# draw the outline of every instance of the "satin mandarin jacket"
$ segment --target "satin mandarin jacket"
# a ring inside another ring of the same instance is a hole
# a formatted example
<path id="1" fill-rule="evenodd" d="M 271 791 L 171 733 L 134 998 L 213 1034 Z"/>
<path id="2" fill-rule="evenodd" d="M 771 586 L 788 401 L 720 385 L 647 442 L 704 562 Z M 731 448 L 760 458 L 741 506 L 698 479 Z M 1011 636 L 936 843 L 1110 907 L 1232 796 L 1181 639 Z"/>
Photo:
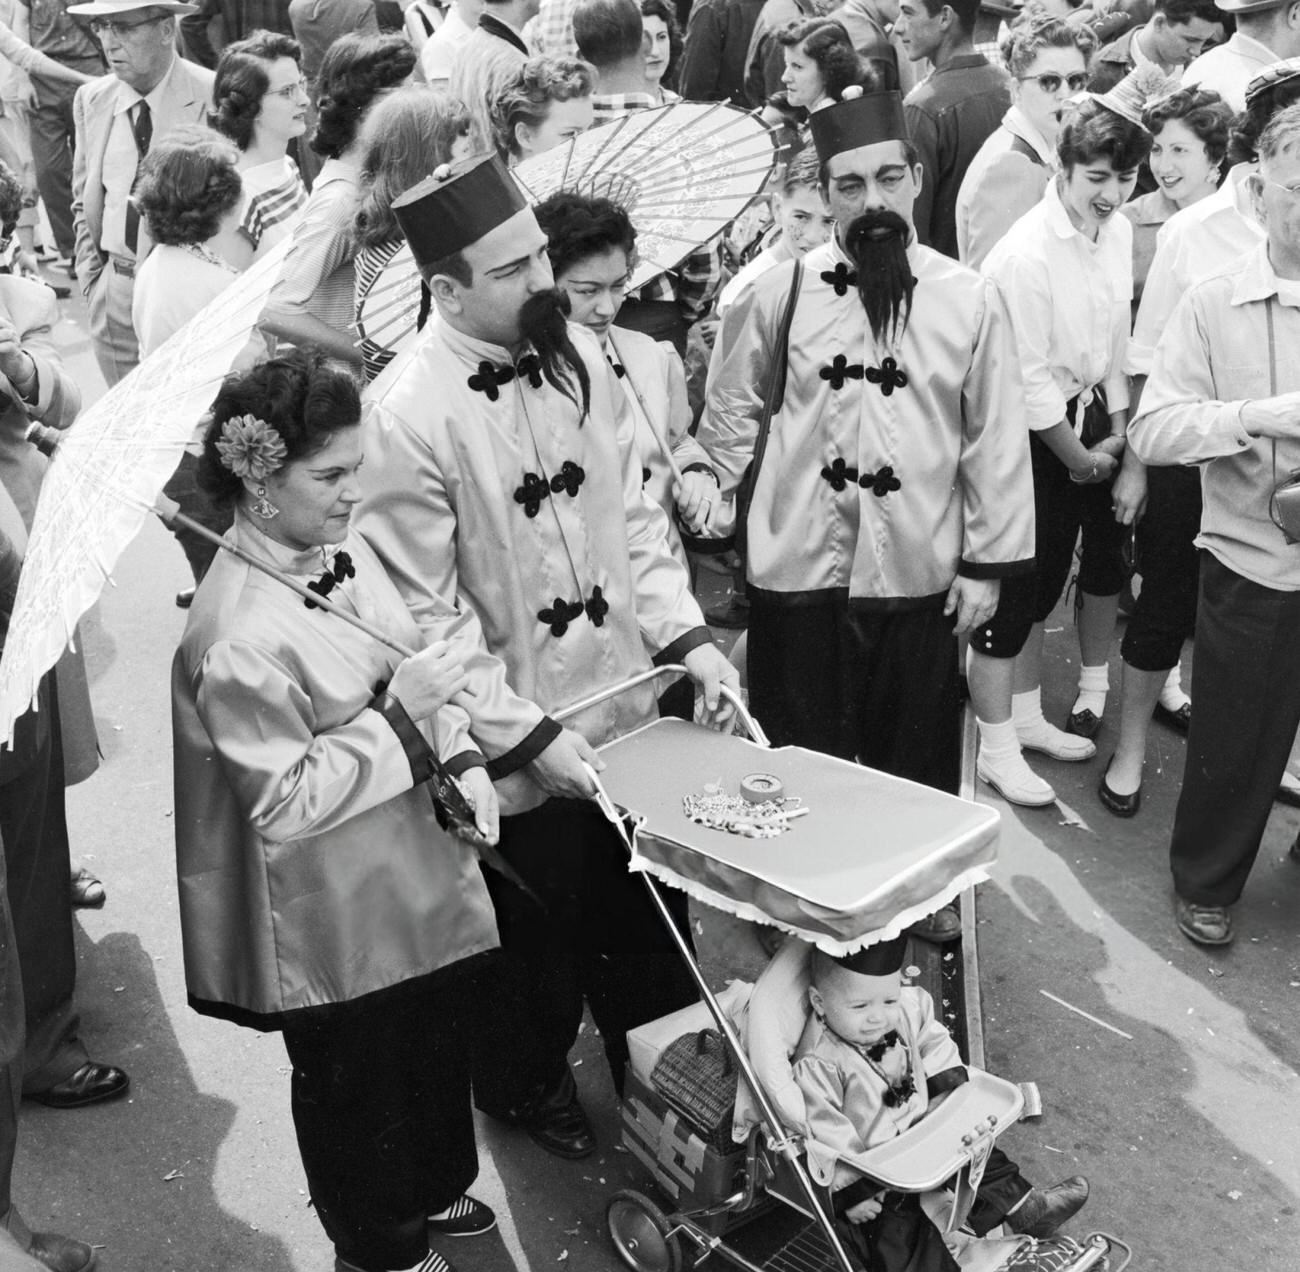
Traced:
<path id="1" fill-rule="evenodd" d="M 498 944 L 492 909 L 473 849 L 439 829 L 427 787 L 413 787 L 413 762 L 387 718 L 369 705 L 379 684 L 388 682 L 401 656 L 333 614 L 309 608 L 296 592 L 221 551 L 197 592 L 173 667 L 173 719 L 178 870 L 186 980 L 193 1008 L 260 1028 L 276 1028 L 290 1013 L 350 1000 L 419 977 Z M 357 574 L 329 594 L 411 646 L 422 646 L 419 631 L 373 553 L 354 532 L 344 542 Z M 297 553 L 271 542 L 240 514 L 231 532 L 239 545 L 305 580 L 321 574 L 321 552 Z M 449 706 L 438 713 L 437 750 L 455 772 L 474 764 L 464 712 Z M 435 737 L 427 721 L 418 727 L 431 744 Z"/>
<path id="2" fill-rule="evenodd" d="M 542 803 L 543 792 L 522 769 L 558 735 L 559 725 L 543 715 L 647 669 L 651 661 L 670 663 L 710 638 L 684 569 L 671 555 L 664 513 L 644 491 L 630 414 L 614 400 L 613 377 L 592 333 L 571 323 L 568 330 L 591 376 L 591 416 L 583 423 L 577 406 L 547 382 L 512 373 L 510 352 L 460 333 L 436 316 L 423 337 L 390 364 L 366 393 L 371 403 L 358 528 L 374 547 L 430 639 L 441 633 L 445 597 L 479 622 L 484 646 L 505 663 L 509 688 L 475 700 L 472 731 L 489 764 L 506 814 Z M 655 718 L 655 689 L 645 686 L 581 713 L 568 723 L 596 746 Z"/>
<path id="3" fill-rule="evenodd" d="M 783 404 L 774 415 L 748 518 L 748 580 L 765 602 L 792 605 L 845 596 L 854 607 L 895 609 L 930 604 L 945 596 L 956 574 L 992 579 L 1028 569 L 1034 554 L 1033 504 L 1019 366 L 1005 307 L 994 284 L 935 251 L 912 243 L 907 254 L 916 279 L 911 316 L 894 349 L 877 347 L 856 288 L 841 281 L 852 266 L 834 240 L 808 253 L 788 345 L 788 371 Z M 714 353 L 705 413 L 697 436 L 721 478 L 723 496 L 733 495 L 753 455 L 766 387 L 780 356 L 778 337 L 791 286 L 793 263 L 783 263 L 759 278 L 726 314 Z M 907 378 L 905 386 L 884 384 L 888 357 Z M 868 382 L 868 368 L 883 382 Z"/>

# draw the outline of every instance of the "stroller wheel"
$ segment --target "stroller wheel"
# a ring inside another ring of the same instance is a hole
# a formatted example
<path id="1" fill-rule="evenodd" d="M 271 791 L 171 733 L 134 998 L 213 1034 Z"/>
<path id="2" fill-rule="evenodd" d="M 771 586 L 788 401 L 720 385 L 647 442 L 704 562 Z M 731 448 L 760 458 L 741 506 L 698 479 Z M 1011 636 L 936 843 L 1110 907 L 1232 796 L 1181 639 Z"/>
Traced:
<path id="1" fill-rule="evenodd" d="M 681 1272 L 683 1264 L 681 1249 L 673 1228 L 667 1217 L 648 1197 L 634 1190 L 621 1190 L 611 1198 L 606 1209 L 606 1221 L 610 1237 L 623 1263 L 634 1272 Z"/>

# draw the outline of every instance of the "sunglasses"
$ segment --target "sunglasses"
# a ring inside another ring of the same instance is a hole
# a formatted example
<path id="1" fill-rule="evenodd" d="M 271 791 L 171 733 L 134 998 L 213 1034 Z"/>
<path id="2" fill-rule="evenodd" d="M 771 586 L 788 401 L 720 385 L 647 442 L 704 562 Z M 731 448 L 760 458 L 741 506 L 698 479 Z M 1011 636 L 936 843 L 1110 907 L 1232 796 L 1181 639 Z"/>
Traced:
<path id="1" fill-rule="evenodd" d="M 1033 76 L 1022 76 L 1017 78 L 1021 83 L 1034 81 L 1046 95 L 1056 95 L 1064 82 L 1071 93 L 1080 93 L 1087 87 L 1088 77 L 1087 72 L 1076 72 L 1063 76 L 1059 73 L 1048 72 Z"/>

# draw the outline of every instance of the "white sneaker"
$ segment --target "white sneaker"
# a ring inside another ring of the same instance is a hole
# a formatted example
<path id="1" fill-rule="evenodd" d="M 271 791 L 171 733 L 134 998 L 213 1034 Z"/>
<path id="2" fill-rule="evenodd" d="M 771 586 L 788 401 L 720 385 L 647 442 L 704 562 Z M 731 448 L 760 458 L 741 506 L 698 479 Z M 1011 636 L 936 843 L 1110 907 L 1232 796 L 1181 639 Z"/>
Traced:
<path id="1" fill-rule="evenodd" d="M 1038 751 L 1058 760 L 1071 762 L 1082 761 L 1092 758 L 1096 753 L 1096 746 L 1092 741 L 1077 735 L 1067 733 L 1053 726 L 1044 719 L 1031 725 L 1016 724 L 1017 739 L 1023 749 Z"/>
<path id="2" fill-rule="evenodd" d="M 1031 807 L 1047 806 L 1055 802 L 1056 794 L 1051 785 L 1032 771 L 1020 753 L 1009 756 L 1000 756 L 994 759 L 981 752 L 977 759 L 976 771 L 980 779 L 989 785 L 1011 803 Z"/>

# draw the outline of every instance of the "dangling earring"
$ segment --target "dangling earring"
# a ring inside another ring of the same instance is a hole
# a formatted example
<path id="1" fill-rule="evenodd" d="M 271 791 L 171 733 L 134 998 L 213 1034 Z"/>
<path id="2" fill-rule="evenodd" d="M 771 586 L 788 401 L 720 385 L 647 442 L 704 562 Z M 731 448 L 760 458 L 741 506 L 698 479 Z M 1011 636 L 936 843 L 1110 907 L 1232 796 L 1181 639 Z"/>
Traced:
<path id="1" fill-rule="evenodd" d="M 265 486 L 259 485 L 257 489 L 257 500 L 252 506 L 252 510 L 260 519 L 269 520 L 278 515 L 280 510 L 267 500 Z"/>

